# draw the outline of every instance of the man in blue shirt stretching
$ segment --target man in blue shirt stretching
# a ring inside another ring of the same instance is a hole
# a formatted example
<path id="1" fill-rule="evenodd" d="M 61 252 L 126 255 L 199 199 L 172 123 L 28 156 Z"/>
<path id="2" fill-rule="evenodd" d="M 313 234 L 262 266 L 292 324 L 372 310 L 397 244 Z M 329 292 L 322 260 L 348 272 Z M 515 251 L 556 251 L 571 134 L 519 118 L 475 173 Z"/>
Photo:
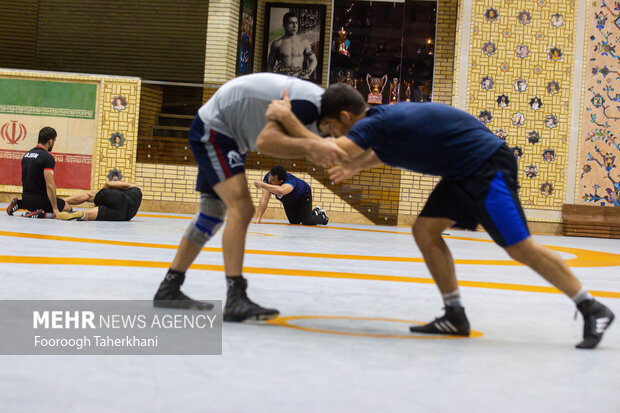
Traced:
<path id="1" fill-rule="evenodd" d="M 462 305 L 452 256 L 441 234 L 447 227 L 457 227 L 474 230 L 480 223 L 497 244 L 503 247 L 513 259 L 531 268 L 573 300 L 584 319 L 583 341 L 576 348 L 595 348 L 615 316 L 612 311 L 594 299 L 572 272 L 561 257 L 531 238 L 523 210 L 518 197 L 517 164 L 514 156 L 508 147 L 479 121 L 468 113 L 442 104 L 405 102 L 368 108 L 361 94 L 350 86 L 341 83 L 330 86 L 322 96 L 320 126 L 349 156 L 330 169 L 330 178 L 338 184 L 361 170 L 386 164 L 417 172 L 441 176 L 442 180 L 434 189 L 413 226 L 413 236 L 442 295 L 445 305 L 445 314 L 426 325 L 410 327 L 411 332 L 430 334 L 470 335 L 470 326 Z M 268 120 L 285 119 L 291 115 L 287 99 L 272 102 L 266 114 Z"/>
<path id="2" fill-rule="evenodd" d="M 312 209 L 312 196 L 310 186 L 304 181 L 287 172 L 282 166 L 278 165 L 273 168 L 267 173 L 262 181 L 254 180 L 254 185 L 258 188 L 262 189 L 262 196 L 259 205 L 256 221 L 257 225 L 262 222 L 262 217 L 268 205 L 269 199 L 272 194 L 282 203 L 287 217 L 291 224 L 314 225 L 326 225 L 329 220 L 324 210 L 318 206 Z"/>

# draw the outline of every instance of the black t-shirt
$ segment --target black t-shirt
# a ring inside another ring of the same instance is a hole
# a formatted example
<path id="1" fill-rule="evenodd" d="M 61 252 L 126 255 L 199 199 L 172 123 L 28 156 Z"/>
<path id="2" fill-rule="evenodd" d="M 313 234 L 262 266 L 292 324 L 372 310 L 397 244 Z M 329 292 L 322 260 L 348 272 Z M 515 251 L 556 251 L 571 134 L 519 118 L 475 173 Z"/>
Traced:
<path id="1" fill-rule="evenodd" d="M 49 169 L 54 171 L 55 165 L 55 159 L 47 150 L 40 146 L 36 146 L 24 155 L 21 162 L 22 170 L 22 184 L 24 193 L 41 194 L 39 195 L 47 196 L 46 185 L 44 174 L 44 170 Z"/>

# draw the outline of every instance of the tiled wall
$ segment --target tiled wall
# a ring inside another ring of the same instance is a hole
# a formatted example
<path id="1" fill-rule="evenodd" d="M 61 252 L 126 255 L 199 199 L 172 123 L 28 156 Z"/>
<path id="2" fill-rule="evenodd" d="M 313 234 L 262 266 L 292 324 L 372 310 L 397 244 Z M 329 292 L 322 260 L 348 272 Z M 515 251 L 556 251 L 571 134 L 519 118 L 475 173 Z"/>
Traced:
<path id="1" fill-rule="evenodd" d="M 580 146 L 576 185 L 576 203 L 603 206 L 620 206 L 620 152 L 620 50 L 616 50 L 620 42 L 620 6 L 601 0 L 594 0 L 588 5 L 587 14 L 586 59 L 584 94 L 582 101 L 582 124 L 579 136 Z"/>
<path id="2" fill-rule="evenodd" d="M 576 5 L 574 1 L 549 0 L 529 1 L 508 1 L 474 0 L 472 14 L 471 46 L 469 60 L 467 110 L 477 117 L 499 136 L 504 137 L 510 147 L 518 154 L 519 178 L 521 185 L 520 196 L 524 207 L 552 210 L 560 210 L 565 198 L 566 176 L 573 76 L 572 71 L 574 64 Z"/>
<path id="3" fill-rule="evenodd" d="M 100 79 L 99 100 L 100 115 L 95 151 L 93 155 L 93 188 L 99 188 L 106 182 L 108 171 L 115 168 L 121 170 L 125 180 L 129 182 L 136 182 L 136 155 L 138 122 L 140 99 L 140 81 L 136 78 L 105 78 Z M 119 111 L 113 108 L 114 98 L 119 96 L 126 99 L 126 108 Z M 124 139 L 123 145 L 117 148 L 112 145 L 110 138 L 115 134 L 121 134 Z"/>
<path id="4" fill-rule="evenodd" d="M 110 169 L 117 168 L 121 170 L 126 180 L 133 182 L 135 178 L 137 131 L 139 108 L 140 82 L 139 78 L 128 78 L 87 75 L 54 72 L 0 71 L 1 76 L 31 79 L 70 82 L 82 82 L 97 83 L 98 87 L 97 96 L 96 115 L 97 129 L 93 153 L 91 189 L 98 189 L 105 183 L 107 175 Z M 0 192 L 11 193 L 21 193 L 21 186 L 0 186 Z M 122 145 L 115 147 L 110 140 L 116 132 L 122 135 Z M 58 189 L 58 196 L 70 195 L 80 191 L 65 189 Z M 124 109 L 117 105 L 118 110 L 114 108 L 114 101 L 116 97 L 123 97 Z"/>

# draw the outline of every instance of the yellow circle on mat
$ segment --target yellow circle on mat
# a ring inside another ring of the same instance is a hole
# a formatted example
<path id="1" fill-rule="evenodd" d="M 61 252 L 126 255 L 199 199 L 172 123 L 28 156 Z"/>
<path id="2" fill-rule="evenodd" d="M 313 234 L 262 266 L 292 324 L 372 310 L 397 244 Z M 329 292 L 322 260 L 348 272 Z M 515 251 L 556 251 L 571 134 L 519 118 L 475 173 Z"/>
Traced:
<path id="1" fill-rule="evenodd" d="M 405 323 L 410 324 L 424 324 L 426 323 L 410 320 L 406 320 L 383 318 L 366 317 L 338 316 L 304 315 L 306 316 L 294 316 L 278 317 L 266 321 L 268 324 L 311 332 L 352 336 L 384 338 L 413 339 L 452 339 L 475 338 L 483 336 L 483 333 L 473 330 L 472 329 L 469 337 L 453 335 L 420 335 L 408 334 L 404 335 L 360 333 L 344 331 L 320 329 L 289 324 L 289 320 L 308 319 L 331 319 L 358 320 L 379 321 Z"/>

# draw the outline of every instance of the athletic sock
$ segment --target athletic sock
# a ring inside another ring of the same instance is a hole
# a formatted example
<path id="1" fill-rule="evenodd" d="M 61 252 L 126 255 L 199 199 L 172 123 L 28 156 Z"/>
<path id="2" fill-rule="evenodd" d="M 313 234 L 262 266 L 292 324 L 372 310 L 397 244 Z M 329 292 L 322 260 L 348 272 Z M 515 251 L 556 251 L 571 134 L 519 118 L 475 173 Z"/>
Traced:
<path id="1" fill-rule="evenodd" d="M 460 291 L 458 289 L 450 293 L 445 294 L 441 294 L 443 299 L 446 307 L 460 307 L 462 306 L 461 301 Z"/>
<path id="2" fill-rule="evenodd" d="M 575 296 L 571 297 L 575 304 L 577 305 L 584 301 L 593 299 L 592 295 L 584 288 L 582 288 Z"/>

